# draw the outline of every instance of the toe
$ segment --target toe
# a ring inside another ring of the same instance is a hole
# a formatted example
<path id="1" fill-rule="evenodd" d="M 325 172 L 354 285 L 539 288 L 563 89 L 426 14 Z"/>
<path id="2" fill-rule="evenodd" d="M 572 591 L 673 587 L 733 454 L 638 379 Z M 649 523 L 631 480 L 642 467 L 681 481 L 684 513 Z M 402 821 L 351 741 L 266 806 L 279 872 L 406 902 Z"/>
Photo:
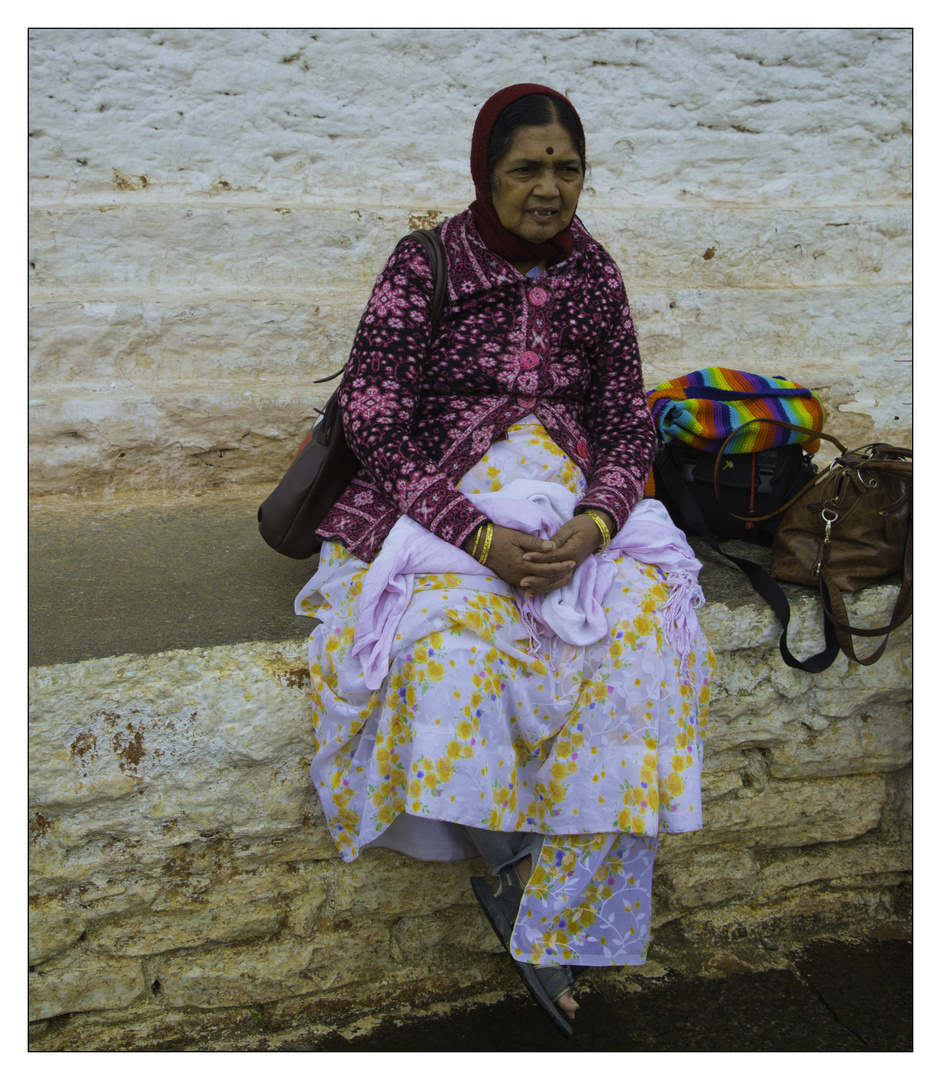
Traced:
<path id="1" fill-rule="evenodd" d="M 555 1003 L 560 1010 L 570 1020 L 574 1018 L 575 1012 L 579 1007 L 573 998 L 571 993 L 567 991 L 557 999 Z"/>

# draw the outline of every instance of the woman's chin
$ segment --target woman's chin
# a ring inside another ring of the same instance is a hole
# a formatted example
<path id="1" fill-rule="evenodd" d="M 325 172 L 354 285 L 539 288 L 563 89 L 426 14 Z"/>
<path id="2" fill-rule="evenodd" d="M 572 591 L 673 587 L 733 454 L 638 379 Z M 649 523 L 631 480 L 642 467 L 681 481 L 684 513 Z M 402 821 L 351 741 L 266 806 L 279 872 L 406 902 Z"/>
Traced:
<path id="1" fill-rule="evenodd" d="M 524 220 L 517 228 L 512 230 L 516 235 L 531 243 L 539 243 L 549 241 L 565 227 L 560 219 L 556 217 L 544 223 L 536 220 Z"/>

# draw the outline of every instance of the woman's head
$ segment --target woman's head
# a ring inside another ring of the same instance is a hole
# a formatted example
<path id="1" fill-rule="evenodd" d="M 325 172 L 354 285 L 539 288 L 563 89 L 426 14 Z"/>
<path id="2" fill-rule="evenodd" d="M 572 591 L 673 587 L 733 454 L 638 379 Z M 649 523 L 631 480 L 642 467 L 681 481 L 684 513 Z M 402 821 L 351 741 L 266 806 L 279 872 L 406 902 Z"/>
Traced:
<path id="1" fill-rule="evenodd" d="M 491 203 L 503 227 L 515 235 L 531 243 L 547 242 L 568 226 L 574 217 L 584 180 L 583 159 L 568 130 L 555 120 L 547 124 L 515 127 L 503 154 L 495 160 L 490 175 Z"/>
<path id="2" fill-rule="evenodd" d="M 518 84 L 495 93 L 482 107 L 475 124 L 471 155 L 471 168 L 477 197 L 471 208 L 483 239 L 493 251 L 514 262 L 543 259 L 553 262 L 568 255 L 573 250 L 570 229 L 584 178 L 585 162 L 585 139 L 579 116 L 566 98 L 551 88 L 533 84 Z"/>
<path id="3" fill-rule="evenodd" d="M 556 123 L 565 129 L 578 155 L 583 175 L 586 167 L 584 134 L 578 115 L 567 100 L 535 92 L 518 99 L 507 106 L 500 112 L 491 130 L 487 148 L 487 175 L 492 180 L 495 164 L 508 153 L 515 133 L 521 128 L 530 127 L 541 127 Z"/>

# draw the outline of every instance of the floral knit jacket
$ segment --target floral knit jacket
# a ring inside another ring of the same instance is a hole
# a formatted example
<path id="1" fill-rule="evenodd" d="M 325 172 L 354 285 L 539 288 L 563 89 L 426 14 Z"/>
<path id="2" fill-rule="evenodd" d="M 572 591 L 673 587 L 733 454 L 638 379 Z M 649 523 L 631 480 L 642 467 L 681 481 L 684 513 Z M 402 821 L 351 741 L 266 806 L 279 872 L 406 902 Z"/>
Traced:
<path id="1" fill-rule="evenodd" d="M 535 279 L 527 278 L 482 243 L 469 210 L 437 226 L 448 256 L 448 284 L 444 309 L 432 341 L 429 320 L 434 283 L 426 255 L 417 240 L 401 244 L 380 274 L 358 329 L 338 394 L 347 440 L 363 466 L 317 530 L 320 538 L 341 540 L 357 557 L 371 562 L 398 518 L 407 514 L 442 539 L 459 546 L 485 518 L 457 488 L 457 482 L 515 422 L 533 413 L 556 443 L 583 469 L 589 485 L 580 507 L 606 510 L 621 528 L 643 492 L 655 452 L 655 430 L 644 394 L 636 337 L 620 272 L 612 259 L 576 218 L 573 253 Z"/>

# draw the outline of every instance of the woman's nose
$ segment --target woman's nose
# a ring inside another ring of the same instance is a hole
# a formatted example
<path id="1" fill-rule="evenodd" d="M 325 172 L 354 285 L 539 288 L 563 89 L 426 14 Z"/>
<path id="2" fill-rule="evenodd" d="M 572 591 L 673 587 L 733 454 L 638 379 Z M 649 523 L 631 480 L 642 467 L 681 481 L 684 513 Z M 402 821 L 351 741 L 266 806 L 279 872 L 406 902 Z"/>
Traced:
<path id="1" fill-rule="evenodd" d="M 545 169 L 539 173 L 533 194 L 537 194 L 550 197 L 559 194 L 559 185 L 553 169 Z"/>

